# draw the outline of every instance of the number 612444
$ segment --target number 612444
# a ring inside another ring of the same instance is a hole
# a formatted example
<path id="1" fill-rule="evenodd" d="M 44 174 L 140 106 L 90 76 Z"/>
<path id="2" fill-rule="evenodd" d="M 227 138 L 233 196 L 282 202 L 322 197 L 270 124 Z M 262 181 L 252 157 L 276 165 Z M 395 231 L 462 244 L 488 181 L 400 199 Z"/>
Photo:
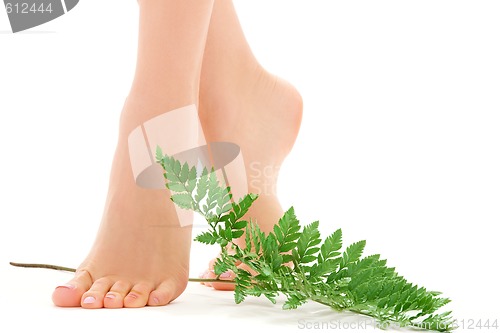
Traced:
<path id="1" fill-rule="evenodd" d="M 30 4 L 26 3 L 16 3 L 14 4 L 10 3 L 6 3 L 5 6 L 8 15 L 9 14 L 13 13 L 18 14 L 27 14 L 46 13 L 44 12 L 52 13 L 53 9 L 52 10 L 52 5 L 50 2 L 46 4 L 42 2 L 43 3 L 37 4 L 33 3 L 30 7 Z"/>

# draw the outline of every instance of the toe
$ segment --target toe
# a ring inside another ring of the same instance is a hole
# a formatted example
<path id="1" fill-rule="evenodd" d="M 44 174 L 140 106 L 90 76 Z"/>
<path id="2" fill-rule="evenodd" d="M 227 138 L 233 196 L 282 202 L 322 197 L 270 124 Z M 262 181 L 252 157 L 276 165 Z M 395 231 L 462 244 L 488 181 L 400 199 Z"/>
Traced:
<path id="1" fill-rule="evenodd" d="M 209 262 L 209 268 L 205 271 L 203 276 L 201 277 L 204 279 L 215 279 L 216 277 L 215 273 L 214 272 L 214 266 L 217 259 L 216 257 Z M 212 287 L 212 283 L 210 282 L 205 282 L 201 283 L 208 287 Z"/>
<path id="2" fill-rule="evenodd" d="M 205 279 L 215 279 L 216 277 L 215 273 L 213 271 L 209 270 L 207 270 L 203 276 L 202 278 Z M 208 287 L 212 287 L 212 283 L 210 282 L 203 282 L 204 285 Z"/>
<path id="3" fill-rule="evenodd" d="M 215 261 L 216 260 L 212 260 L 209 265 L 210 269 L 206 271 L 203 277 L 205 279 L 215 279 L 217 278 L 221 280 L 233 281 L 237 277 L 233 271 L 228 271 L 223 273 L 217 277 L 213 269 Z M 234 283 L 220 282 L 205 282 L 204 284 L 207 286 L 212 287 L 217 290 L 226 291 L 232 291 L 236 288 Z M 252 275 L 256 275 L 257 273 L 245 264 L 241 263 L 242 262 L 237 262 L 237 267 L 244 270 L 248 271 Z"/>
<path id="4" fill-rule="evenodd" d="M 215 282 L 211 283 L 211 284 L 214 289 L 219 290 L 227 291 L 231 291 L 235 289 L 235 285 L 233 283 Z M 224 280 L 231 281 L 235 279 L 235 275 L 233 271 L 227 271 L 219 275 L 219 280 Z M 215 279 L 215 275 L 214 273 L 214 277 Z"/>
<path id="5" fill-rule="evenodd" d="M 119 280 L 112 286 L 109 292 L 105 295 L 104 300 L 104 307 L 109 308 L 120 308 L 124 307 L 124 299 L 131 289 L 132 284 L 126 281 Z"/>
<path id="6" fill-rule="evenodd" d="M 53 302 L 56 306 L 65 307 L 77 307 L 81 305 L 82 295 L 91 287 L 92 283 L 92 277 L 87 271 L 83 270 L 76 273 L 73 279 L 67 283 L 63 285 L 58 286 L 54 291 L 52 297 Z"/>
<path id="7" fill-rule="evenodd" d="M 90 308 L 88 309 L 97 308 L 101 308 L 104 306 L 103 301 L 104 301 L 104 297 L 108 292 L 114 283 L 110 278 L 100 278 L 94 282 L 89 290 L 82 295 L 81 300 L 81 306 L 84 308 Z"/>
<path id="8" fill-rule="evenodd" d="M 176 284 L 174 280 L 170 279 L 161 283 L 156 289 L 152 291 L 149 297 L 148 305 L 153 306 L 160 306 L 167 305 L 180 295 L 185 288 L 185 284 L 183 287 Z"/>
<path id="9" fill-rule="evenodd" d="M 200 278 L 198 279 L 204 279 L 206 274 L 207 274 L 208 270 L 203 271 L 205 272 L 200 273 L 198 277 Z M 200 282 L 201 286 L 202 285 L 206 284 L 204 282 Z"/>
<path id="10" fill-rule="evenodd" d="M 238 269 L 242 269 L 248 272 L 249 273 L 253 276 L 257 275 L 257 272 L 251 268 L 247 265 L 243 263 L 241 263 L 237 265 Z"/>
<path id="11" fill-rule="evenodd" d="M 124 299 L 124 307 L 131 308 L 144 307 L 148 302 L 149 297 L 153 287 L 151 283 L 139 283 L 134 285 L 131 290 Z"/>

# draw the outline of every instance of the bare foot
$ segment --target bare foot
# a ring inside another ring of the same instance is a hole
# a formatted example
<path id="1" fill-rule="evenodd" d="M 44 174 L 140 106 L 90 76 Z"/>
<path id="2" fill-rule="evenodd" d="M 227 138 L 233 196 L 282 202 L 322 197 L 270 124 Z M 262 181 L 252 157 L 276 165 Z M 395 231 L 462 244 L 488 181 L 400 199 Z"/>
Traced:
<path id="1" fill-rule="evenodd" d="M 138 125 L 138 120 L 131 116 L 138 108 L 129 101 L 125 106 L 122 118 L 121 133 L 112 168 L 108 196 L 100 229 L 93 247 L 87 257 L 79 267 L 74 277 L 67 283 L 56 288 L 53 294 L 53 301 L 57 306 L 70 307 L 80 306 L 84 308 L 110 308 L 156 306 L 168 304 L 183 292 L 188 281 L 191 228 L 179 226 L 175 210 L 166 190 L 152 190 L 139 188 L 135 183 L 132 174 L 128 150 L 127 138 L 132 128 Z"/>
<path id="2" fill-rule="evenodd" d="M 265 232 L 269 232 L 282 215 L 283 211 L 276 194 L 276 187 L 280 166 L 292 147 L 298 134 L 302 115 L 302 99 L 296 89 L 287 82 L 270 74 L 259 67 L 251 74 L 245 77 L 244 82 L 232 86 L 232 90 L 228 91 L 228 85 L 224 86 L 225 91 L 217 92 L 217 84 L 212 84 L 206 90 L 202 84 L 200 92 L 200 116 L 207 141 L 226 141 L 236 143 L 241 147 L 246 169 L 249 192 L 260 195 L 246 215 L 256 220 L 260 228 Z M 232 285 L 221 283 L 212 283 L 213 288 L 225 290 L 232 289 Z M 203 278 L 214 278 L 212 261 Z M 229 272 L 220 278 L 230 279 L 235 275 Z M 238 245 L 243 246 L 243 241 Z"/>

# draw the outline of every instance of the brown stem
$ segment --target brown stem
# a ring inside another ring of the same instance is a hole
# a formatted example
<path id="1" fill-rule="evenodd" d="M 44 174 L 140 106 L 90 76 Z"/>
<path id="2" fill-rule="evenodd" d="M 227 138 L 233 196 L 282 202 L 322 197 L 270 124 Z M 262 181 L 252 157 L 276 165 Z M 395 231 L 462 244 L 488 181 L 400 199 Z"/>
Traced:
<path id="1" fill-rule="evenodd" d="M 61 266 L 46 264 L 38 264 L 24 263 L 20 263 L 10 262 L 10 265 L 18 267 L 31 268 L 37 268 L 50 269 L 64 271 L 73 272 L 77 271 L 75 269 Z"/>
<path id="2" fill-rule="evenodd" d="M 62 271 L 75 272 L 76 270 L 77 269 L 62 266 L 47 264 L 22 263 L 10 262 L 10 265 L 18 267 L 29 268 L 38 268 L 47 269 L 58 270 Z M 191 282 L 207 282 L 226 283 L 230 283 L 234 284 L 235 282 L 231 280 L 209 279 L 193 278 L 189 278 L 190 283 Z"/>

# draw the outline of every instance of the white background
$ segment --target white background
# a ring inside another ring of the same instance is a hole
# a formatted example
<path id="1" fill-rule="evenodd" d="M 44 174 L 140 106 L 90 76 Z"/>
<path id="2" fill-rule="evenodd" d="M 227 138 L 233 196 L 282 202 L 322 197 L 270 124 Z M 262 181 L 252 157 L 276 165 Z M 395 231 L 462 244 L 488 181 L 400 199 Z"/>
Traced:
<path id="1" fill-rule="evenodd" d="M 454 299 L 449 307 L 459 320 L 499 320 L 498 227 L 500 217 L 500 4 L 496 1 L 421 1 L 239 0 L 235 3 L 248 39 L 261 63 L 269 70 L 291 81 L 301 92 L 305 103 L 303 123 L 296 146 L 284 165 L 278 190 L 284 207 L 294 205 L 303 223 L 319 220 L 324 235 L 341 226 L 346 243 L 367 239 L 367 253 L 380 253 L 407 278 Z M 111 0 L 105 1 L 85 0 L 61 18 L 22 33 L 12 34 L 5 11 L 0 7 L 0 284 L 0 326 L 15 323 L 28 332 L 47 325 L 52 331 L 97 329 L 167 331 L 170 324 L 208 331 L 219 331 L 222 319 L 233 325 L 223 330 L 255 330 L 266 325 L 275 330 L 297 330 L 300 318 L 312 321 L 353 320 L 312 304 L 294 312 L 285 312 L 256 299 L 234 307 L 230 293 L 217 293 L 193 284 L 173 305 L 155 309 L 90 311 L 54 308 L 49 298 L 54 286 L 69 278 L 65 273 L 11 268 L 8 261 L 53 263 L 75 267 L 87 253 L 100 221 L 120 111 L 130 85 L 135 64 L 138 10 L 135 1 Z M 192 276 L 197 276 L 213 253 L 194 243 L 192 255 Z"/>

